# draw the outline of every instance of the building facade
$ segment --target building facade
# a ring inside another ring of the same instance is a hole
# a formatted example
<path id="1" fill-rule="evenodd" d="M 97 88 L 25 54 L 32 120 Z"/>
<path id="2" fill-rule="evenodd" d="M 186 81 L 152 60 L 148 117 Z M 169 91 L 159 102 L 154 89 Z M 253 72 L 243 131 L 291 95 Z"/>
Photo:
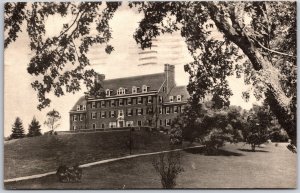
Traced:
<path id="1" fill-rule="evenodd" d="M 189 96 L 185 86 L 176 86 L 175 79 L 175 69 L 174 65 L 165 64 L 163 73 L 159 73 L 146 75 L 106 80 L 105 79 L 104 75 L 99 75 L 95 81 L 99 81 L 105 90 L 106 97 L 100 98 L 95 98 L 81 97 L 70 111 L 70 130 L 74 131 L 91 130 L 104 130 L 112 128 L 135 127 L 142 127 L 169 128 L 172 121 L 176 117 L 182 112 Z"/>

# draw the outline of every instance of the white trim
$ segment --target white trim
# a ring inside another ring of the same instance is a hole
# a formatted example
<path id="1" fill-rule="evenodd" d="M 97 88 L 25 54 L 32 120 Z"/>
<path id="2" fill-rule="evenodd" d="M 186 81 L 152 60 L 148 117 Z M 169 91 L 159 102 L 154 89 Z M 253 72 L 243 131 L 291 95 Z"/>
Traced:
<path id="1" fill-rule="evenodd" d="M 129 97 L 133 98 L 132 97 L 146 96 L 153 95 L 157 94 L 157 91 L 150 91 L 147 93 L 141 93 L 134 95 L 130 94 L 119 96 L 109 97 L 102 99 L 104 98 L 100 99 L 96 99 L 90 98 L 86 99 L 90 102 L 99 101 L 101 101 L 115 99 L 125 98 L 125 99 Z"/>

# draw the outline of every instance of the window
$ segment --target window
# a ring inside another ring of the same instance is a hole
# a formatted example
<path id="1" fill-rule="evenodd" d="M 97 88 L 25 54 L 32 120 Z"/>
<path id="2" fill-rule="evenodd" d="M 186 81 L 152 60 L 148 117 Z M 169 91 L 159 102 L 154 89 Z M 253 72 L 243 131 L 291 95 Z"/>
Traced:
<path id="1" fill-rule="evenodd" d="M 153 110 L 150 106 L 147 110 L 148 114 L 152 114 Z"/>
<path id="2" fill-rule="evenodd" d="M 86 108 L 86 105 L 83 105 L 83 109 L 85 112 Z"/>
<path id="3" fill-rule="evenodd" d="M 137 88 L 138 87 L 134 86 L 132 88 L 132 94 L 136 94 L 137 92 Z"/>
<path id="4" fill-rule="evenodd" d="M 96 129 L 96 124 L 94 122 L 92 125 L 93 130 L 94 129 Z"/>
<path id="5" fill-rule="evenodd" d="M 101 101 L 101 107 L 105 107 L 105 101 Z"/>
<path id="6" fill-rule="evenodd" d="M 142 88 L 142 92 L 144 93 L 148 92 L 148 87 L 145 85 L 143 85 Z"/>
<path id="7" fill-rule="evenodd" d="M 169 101 L 172 102 L 173 102 L 173 96 L 169 96 Z"/>
<path id="8" fill-rule="evenodd" d="M 164 113 L 162 111 L 162 107 L 159 107 L 159 114 L 160 114 Z"/>
<path id="9" fill-rule="evenodd" d="M 170 108 L 168 107 L 166 107 L 166 114 L 169 114 L 170 112 Z"/>
<path id="10" fill-rule="evenodd" d="M 181 113 L 185 112 L 184 111 L 184 106 L 181 106 Z"/>
<path id="11" fill-rule="evenodd" d="M 80 121 L 84 121 L 83 120 L 84 115 L 82 113 L 80 116 Z"/>
<path id="12" fill-rule="evenodd" d="M 125 114 L 124 113 L 123 110 L 118 110 L 118 116 L 121 117 Z"/>
<path id="13" fill-rule="evenodd" d="M 181 95 L 177 95 L 177 101 L 181 101 Z"/>
<path id="14" fill-rule="evenodd" d="M 130 98 L 127 99 L 127 104 L 130 105 L 132 105 L 132 99 Z"/>
<path id="15" fill-rule="evenodd" d="M 105 93 L 106 91 L 106 96 L 110 96 L 110 91 L 111 90 L 107 89 L 106 89 Z"/>
<path id="16" fill-rule="evenodd" d="M 115 128 L 116 126 L 116 122 L 109 122 L 109 128 Z"/>
<path id="17" fill-rule="evenodd" d="M 94 109 L 96 108 L 96 103 L 94 102 L 92 102 L 91 108 Z"/>
<path id="18" fill-rule="evenodd" d="M 76 126 L 73 126 L 73 130 L 76 130 Z"/>
<path id="19" fill-rule="evenodd" d="M 162 125 L 162 120 L 159 120 L 159 124 Z"/>
<path id="20" fill-rule="evenodd" d="M 159 103 L 163 103 L 163 97 L 161 96 L 159 96 Z"/>
<path id="21" fill-rule="evenodd" d="M 141 104 L 142 102 L 142 97 L 138 97 L 138 104 Z"/>
<path id="22" fill-rule="evenodd" d="M 163 88 L 163 92 L 166 92 L 166 88 L 164 86 Z"/>
<path id="23" fill-rule="evenodd" d="M 91 113 L 91 118 L 94 119 L 96 119 L 96 113 L 94 112 Z"/>
<path id="24" fill-rule="evenodd" d="M 142 126 L 142 121 L 139 120 L 138 122 L 138 126 Z"/>
<path id="25" fill-rule="evenodd" d="M 123 99 L 119 99 L 119 106 L 123 106 L 124 104 L 124 100 Z"/>
<path id="26" fill-rule="evenodd" d="M 115 101 L 113 100 L 111 100 L 111 107 L 114 107 L 115 105 Z"/>
<path id="27" fill-rule="evenodd" d="M 129 127 L 133 126 L 133 121 L 126 121 L 126 126 Z"/>
<path id="28" fill-rule="evenodd" d="M 110 111 L 110 117 L 115 117 L 115 111 Z"/>
<path id="29" fill-rule="evenodd" d="M 170 126 L 170 119 L 166 119 L 165 121 L 165 125 L 168 126 Z"/>
<path id="30" fill-rule="evenodd" d="M 125 89 L 121 87 L 121 89 L 120 87 L 117 91 L 117 95 L 124 95 L 125 93 Z"/>
<path id="31" fill-rule="evenodd" d="M 101 118 L 105 118 L 106 117 L 106 113 L 105 112 L 101 112 Z"/>
<path id="32" fill-rule="evenodd" d="M 148 96 L 148 103 L 152 103 L 152 96 Z"/>
<path id="33" fill-rule="evenodd" d="M 127 109 L 127 116 L 132 116 L 132 109 Z"/>
<path id="34" fill-rule="evenodd" d="M 105 128 L 105 124 L 102 123 L 101 126 L 102 130 L 103 129 Z"/>
<path id="35" fill-rule="evenodd" d="M 78 111 L 82 110 L 80 109 L 80 105 L 77 105 L 77 111 Z"/>
<path id="36" fill-rule="evenodd" d="M 137 115 L 142 115 L 142 110 L 143 109 L 139 108 L 137 110 Z"/>
<path id="37" fill-rule="evenodd" d="M 173 111 L 174 109 L 174 113 L 178 113 L 178 107 L 176 106 L 172 107 L 174 108 Z"/>
<path id="38" fill-rule="evenodd" d="M 77 121 L 77 115 L 74 115 L 73 117 L 73 121 Z"/>

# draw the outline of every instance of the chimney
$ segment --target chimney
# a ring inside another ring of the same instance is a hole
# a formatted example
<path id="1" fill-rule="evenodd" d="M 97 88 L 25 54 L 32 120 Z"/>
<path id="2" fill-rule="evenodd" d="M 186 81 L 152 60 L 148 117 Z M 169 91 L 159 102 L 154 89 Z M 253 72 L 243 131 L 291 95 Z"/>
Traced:
<path id="1" fill-rule="evenodd" d="M 164 70 L 166 82 L 166 87 L 167 93 L 169 93 L 171 89 L 175 86 L 175 67 L 174 65 L 166 64 L 165 63 Z"/>

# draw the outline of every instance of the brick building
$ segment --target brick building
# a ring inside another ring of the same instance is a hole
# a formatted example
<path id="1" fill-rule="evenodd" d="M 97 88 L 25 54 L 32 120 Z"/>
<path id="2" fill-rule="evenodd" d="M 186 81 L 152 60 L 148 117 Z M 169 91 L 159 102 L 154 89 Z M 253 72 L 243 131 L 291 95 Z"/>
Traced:
<path id="1" fill-rule="evenodd" d="M 104 75 L 99 75 L 96 81 L 101 81 L 106 94 L 105 98 L 89 98 L 81 97 L 70 111 L 70 130 L 102 130 L 111 128 L 132 126 L 133 127 L 146 126 L 158 128 L 162 127 L 169 128 L 172 120 L 181 113 L 186 103 L 189 96 L 185 86 L 176 86 L 175 79 L 175 68 L 173 65 L 165 64 L 163 73 L 159 73 L 139 76 L 134 76 L 130 77 L 105 80 Z"/>

